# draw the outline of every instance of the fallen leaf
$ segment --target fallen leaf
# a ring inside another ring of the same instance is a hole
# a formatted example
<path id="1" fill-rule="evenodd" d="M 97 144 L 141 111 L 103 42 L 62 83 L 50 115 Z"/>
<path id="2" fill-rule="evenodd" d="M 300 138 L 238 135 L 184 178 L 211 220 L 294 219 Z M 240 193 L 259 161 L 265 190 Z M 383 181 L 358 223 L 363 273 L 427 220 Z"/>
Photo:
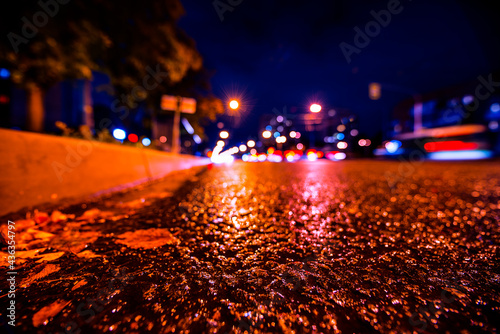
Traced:
<path id="1" fill-rule="evenodd" d="M 65 254 L 65 252 L 55 252 L 57 253 L 53 253 L 43 254 L 35 257 L 37 260 L 37 262 L 48 261 L 52 261 L 59 258 Z"/>
<path id="2" fill-rule="evenodd" d="M 36 239 L 44 239 L 48 241 L 49 240 L 54 237 L 54 234 L 42 231 L 37 229 L 30 228 L 24 233 L 30 233 Z"/>
<path id="3" fill-rule="evenodd" d="M 89 250 L 85 250 L 85 251 L 78 253 L 77 256 L 83 258 L 90 258 L 101 257 L 101 256 L 96 254 L 93 252 Z"/>
<path id="4" fill-rule="evenodd" d="M 47 264 L 41 271 L 36 274 L 32 275 L 21 282 L 21 287 L 26 287 L 32 283 L 51 274 L 60 270 L 60 266 L 52 264 Z"/>
<path id="5" fill-rule="evenodd" d="M 21 242 L 18 245 L 23 249 L 30 250 L 42 248 L 45 246 L 47 246 L 47 244 L 44 240 L 40 240 L 36 239 L 35 240 L 24 242 L 25 243 Z"/>
<path id="6" fill-rule="evenodd" d="M 113 213 L 108 211 L 102 211 L 96 208 L 85 211 L 82 215 L 76 219 L 80 221 L 81 220 L 92 221 L 92 222 L 100 218 L 106 218 L 113 215 Z"/>
<path id="7" fill-rule="evenodd" d="M 16 258 L 32 258 L 38 255 L 38 253 L 42 252 L 46 250 L 46 248 L 38 248 L 40 249 L 35 249 L 27 251 L 16 251 Z"/>
<path id="8" fill-rule="evenodd" d="M 178 244 L 179 241 L 166 229 L 160 229 L 154 228 L 152 229 L 143 230 L 139 230 L 132 232 L 127 232 L 117 236 L 117 242 L 125 245 L 131 248 L 139 248 L 150 249 L 163 246 L 167 244 Z"/>
<path id="9" fill-rule="evenodd" d="M 50 241 L 50 240 L 54 238 L 54 234 L 48 232 L 42 231 L 36 228 L 28 228 L 27 230 L 20 234 L 20 236 L 16 246 L 22 249 L 27 249 L 40 248 L 47 245 Z"/>
<path id="10" fill-rule="evenodd" d="M 87 281 L 85 280 L 83 280 L 79 282 L 70 290 L 73 291 L 87 284 Z"/>
<path id="11" fill-rule="evenodd" d="M 71 252 L 75 254 L 79 253 L 83 250 L 90 244 L 97 240 L 101 233 L 95 232 L 81 232 L 77 230 L 66 230 L 51 241 L 50 246 L 57 249 Z"/>
<path id="12" fill-rule="evenodd" d="M 74 215 L 67 215 L 57 210 L 56 210 L 52 212 L 51 217 L 50 217 L 52 222 L 56 223 L 61 222 L 68 220 L 68 218 L 74 218 Z"/>
<path id="13" fill-rule="evenodd" d="M 36 225 L 35 221 L 31 219 L 27 219 L 23 220 L 19 220 L 15 221 L 16 232 L 19 232 L 25 230 L 25 229 Z"/>
<path id="14" fill-rule="evenodd" d="M 62 301 L 57 301 L 39 310 L 33 317 L 33 325 L 38 328 L 41 324 L 45 325 L 65 307 L 71 302 L 67 301 L 61 300 Z"/>
<path id="15" fill-rule="evenodd" d="M 42 224 L 49 221 L 49 215 L 45 212 L 40 212 L 37 210 L 35 210 L 34 217 L 35 222 L 38 224 Z"/>

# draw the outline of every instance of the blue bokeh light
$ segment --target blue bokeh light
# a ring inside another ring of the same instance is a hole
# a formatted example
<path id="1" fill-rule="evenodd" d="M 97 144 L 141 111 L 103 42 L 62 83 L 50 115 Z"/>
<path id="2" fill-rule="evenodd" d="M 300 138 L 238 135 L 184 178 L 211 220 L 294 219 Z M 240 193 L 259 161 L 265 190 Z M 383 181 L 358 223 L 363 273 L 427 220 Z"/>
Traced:
<path id="1" fill-rule="evenodd" d="M 4 68 L 1 68 L 0 71 L 0 77 L 6 79 L 10 77 L 10 71 Z"/>

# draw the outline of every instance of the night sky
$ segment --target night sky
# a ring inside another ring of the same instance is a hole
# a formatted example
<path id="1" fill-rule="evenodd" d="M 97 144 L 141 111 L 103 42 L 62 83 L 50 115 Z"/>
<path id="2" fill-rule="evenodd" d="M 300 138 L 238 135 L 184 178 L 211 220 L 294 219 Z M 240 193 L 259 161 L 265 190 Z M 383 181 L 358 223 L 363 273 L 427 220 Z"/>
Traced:
<path id="1" fill-rule="evenodd" d="M 181 0 L 187 12 L 179 24 L 195 41 L 205 61 L 205 67 L 216 72 L 211 82 L 214 93 L 225 101 L 235 96 L 241 97 L 243 104 L 240 117 L 225 117 L 222 121 L 232 128 L 233 144 L 257 136 L 260 115 L 273 113 L 274 108 L 281 110 L 286 106 L 289 112 L 305 113 L 312 102 L 320 102 L 325 110 L 334 108 L 347 108 L 359 117 L 361 131 L 372 136 L 381 131 L 381 114 L 389 115 L 398 102 L 410 97 L 412 92 L 425 93 L 456 84 L 469 81 L 500 68 L 499 31 L 497 21 L 498 12 L 492 5 L 480 4 L 476 1 L 420 1 L 402 0 L 397 8 L 399 13 L 391 15 L 391 22 L 381 29 L 358 54 L 353 53 L 349 64 L 339 45 L 344 42 L 354 46 L 355 26 L 363 30 L 368 23 L 375 20 L 371 13 L 386 10 L 392 1 L 350 1 L 346 0 L 314 1 L 255 0 L 232 1 L 239 4 L 230 11 L 224 12 L 222 22 L 211 0 Z M 373 102 L 368 96 L 368 85 L 372 81 L 393 87 L 400 92 L 382 90 L 382 99 Z M 206 130 L 212 141 L 216 139 L 216 125 Z"/>

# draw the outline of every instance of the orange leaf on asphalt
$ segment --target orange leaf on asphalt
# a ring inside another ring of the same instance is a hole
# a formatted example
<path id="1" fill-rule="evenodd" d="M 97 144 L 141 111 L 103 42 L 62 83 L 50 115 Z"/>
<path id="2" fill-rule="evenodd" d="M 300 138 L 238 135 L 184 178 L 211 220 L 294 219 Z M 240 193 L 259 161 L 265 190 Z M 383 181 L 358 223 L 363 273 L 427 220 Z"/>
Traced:
<path id="1" fill-rule="evenodd" d="M 77 218 L 78 222 L 79 221 L 83 220 L 92 222 L 99 219 L 100 218 L 105 218 L 109 217 L 113 215 L 113 213 L 108 211 L 102 211 L 96 208 L 85 211 L 80 217 Z"/>
<path id="2" fill-rule="evenodd" d="M 101 257 L 101 255 L 96 254 L 93 252 L 89 250 L 85 250 L 77 254 L 78 257 L 83 258 L 90 258 Z"/>
<path id="3" fill-rule="evenodd" d="M 57 210 L 56 210 L 54 211 L 53 211 L 50 218 L 51 218 L 51 221 L 55 223 L 60 222 L 66 221 L 69 217 L 69 216 L 73 216 L 74 219 L 74 215 L 68 215 L 64 214 L 61 212 Z"/>
<path id="4" fill-rule="evenodd" d="M 60 270 L 61 268 L 57 265 L 51 264 L 47 264 L 41 271 L 36 274 L 32 275 L 21 282 L 21 287 L 26 287 L 35 281 L 45 277 L 51 274 Z"/>
<path id="5" fill-rule="evenodd" d="M 45 248 L 39 248 L 41 249 L 36 249 L 25 251 L 16 251 L 16 258 L 32 258 L 38 255 L 39 255 L 39 253 L 44 251 L 47 249 Z"/>
<path id="6" fill-rule="evenodd" d="M 79 282 L 74 286 L 72 286 L 74 287 L 70 290 L 73 291 L 87 284 L 87 281 L 86 280 L 82 280 Z"/>
<path id="7" fill-rule="evenodd" d="M 16 231 L 20 231 L 25 230 L 25 229 L 36 225 L 35 221 L 32 219 L 22 219 L 24 220 L 19 220 L 15 221 L 15 223 Z"/>
<path id="8" fill-rule="evenodd" d="M 144 230 L 139 230 L 132 232 L 127 232 L 117 236 L 118 239 L 117 242 L 125 245 L 131 248 L 139 248 L 150 249 L 163 246 L 169 244 L 178 244 L 179 241 L 166 229 L 161 229 L 154 228 L 150 229 Z"/>
<path id="9" fill-rule="evenodd" d="M 36 257 L 38 259 L 37 262 L 47 261 L 51 261 L 55 260 L 64 255 L 65 252 L 57 252 L 55 253 L 43 254 Z"/>
<path id="10" fill-rule="evenodd" d="M 37 224 L 42 224 L 48 221 L 49 219 L 49 215 L 45 212 L 40 212 L 37 210 L 35 210 L 34 219 Z"/>
<path id="11" fill-rule="evenodd" d="M 32 320 L 35 327 L 39 327 L 41 324 L 45 325 L 65 307 L 71 302 L 67 301 L 61 300 L 62 301 L 57 301 L 49 305 L 44 307 L 41 309 L 34 315 Z"/>

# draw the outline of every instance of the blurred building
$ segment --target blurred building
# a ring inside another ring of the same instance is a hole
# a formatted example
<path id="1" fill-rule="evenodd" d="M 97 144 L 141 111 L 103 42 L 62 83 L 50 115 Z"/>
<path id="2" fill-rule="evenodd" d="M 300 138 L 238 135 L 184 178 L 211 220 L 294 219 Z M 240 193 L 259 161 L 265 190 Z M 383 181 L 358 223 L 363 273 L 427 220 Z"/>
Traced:
<path id="1" fill-rule="evenodd" d="M 497 86 L 500 81 L 499 73 L 480 76 L 476 80 L 415 96 L 404 100 L 395 107 L 390 130 L 385 134 L 387 138 L 423 138 L 428 140 L 433 137 L 432 130 L 439 129 L 442 133 L 446 133 L 447 129 L 454 129 L 457 135 L 451 136 L 457 140 L 477 140 L 488 143 L 488 149 L 500 154 L 499 126 L 500 122 L 500 91 Z M 456 129 L 472 129 L 469 125 L 475 125 L 477 129 L 484 129 L 467 138 Z M 415 109 L 421 112 L 422 131 L 414 132 L 415 126 Z"/>
<path id="2" fill-rule="evenodd" d="M 275 115 L 263 115 L 260 119 L 260 135 L 259 139 L 263 142 L 265 147 L 276 147 L 286 149 L 294 149 L 299 143 L 304 145 L 308 148 L 314 148 L 326 151 L 332 151 L 339 150 L 338 143 L 346 153 L 358 149 L 356 144 L 360 137 L 357 117 L 350 112 L 350 110 L 341 108 L 336 108 L 324 110 L 318 113 L 305 112 L 299 113 L 275 112 Z M 277 144 L 276 139 L 282 136 L 286 137 L 286 142 L 281 145 Z M 270 132 L 271 136 L 267 133 L 267 138 L 262 135 L 266 132 Z"/>
<path id="3" fill-rule="evenodd" d="M 392 123 L 393 127 L 388 134 L 390 138 L 399 133 L 412 132 L 414 128 L 414 120 L 415 104 L 420 102 L 422 105 L 422 126 L 425 128 L 434 128 L 462 124 L 485 123 L 491 104 L 498 100 L 499 90 L 489 92 L 486 87 L 484 92 L 480 93 L 481 97 L 476 96 L 476 90 L 483 84 L 476 80 L 468 83 L 445 88 L 441 90 L 430 92 L 419 96 L 406 99 L 397 105 L 394 110 L 394 120 Z"/>
<path id="4" fill-rule="evenodd" d="M 59 133 L 60 129 L 56 126 L 56 122 L 63 122 L 69 128 L 77 130 L 81 125 L 85 125 L 95 134 L 107 128 L 110 132 L 115 128 L 126 128 L 127 133 L 134 133 L 140 136 L 150 136 L 151 128 L 151 112 L 140 103 L 128 108 L 122 99 L 117 98 L 109 78 L 104 73 L 94 72 L 92 80 L 69 80 L 58 83 L 46 91 L 44 95 L 44 122 L 43 131 L 49 133 Z M 7 72 L 2 71 L 0 81 L 0 121 L 2 127 L 25 130 L 27 126 L 27 96 L 26 91 L 12 85 L 10 78 Z"/>

